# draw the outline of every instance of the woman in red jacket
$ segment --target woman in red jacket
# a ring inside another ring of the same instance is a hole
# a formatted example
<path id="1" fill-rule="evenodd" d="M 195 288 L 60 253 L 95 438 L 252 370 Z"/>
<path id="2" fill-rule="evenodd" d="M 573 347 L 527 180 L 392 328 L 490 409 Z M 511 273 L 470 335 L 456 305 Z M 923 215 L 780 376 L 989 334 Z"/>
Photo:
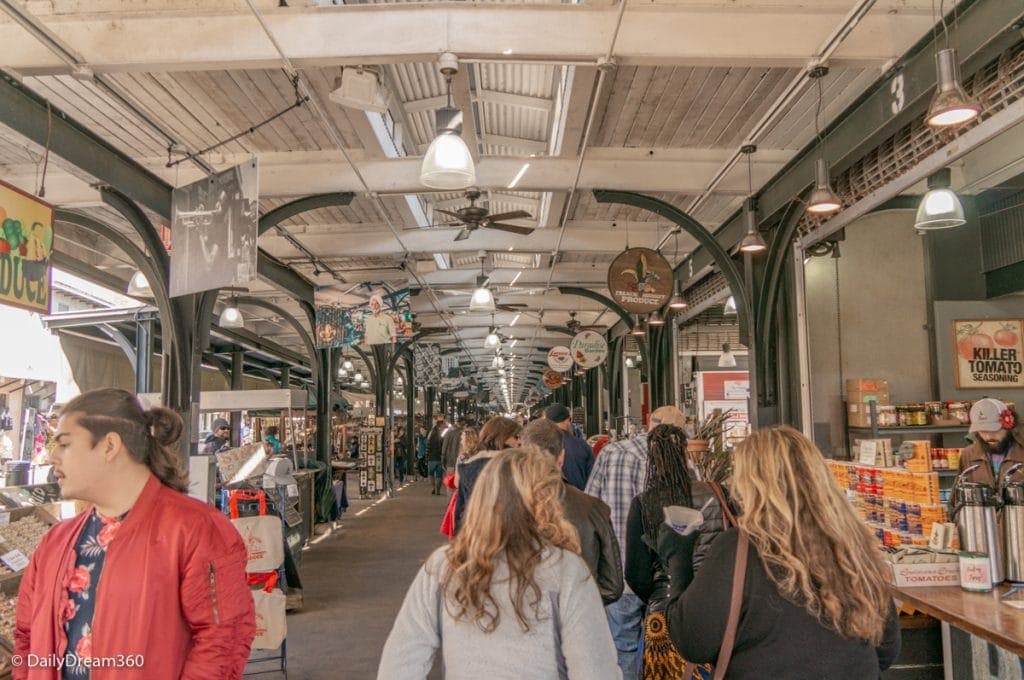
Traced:
<path id="1" fill-rule="evenodd" d="M 238 532 L 221 513 L 184 493 L 188 484 L 175 447 L 182 430 L 182 419 L 166 408 L 143 409 L 131 393 L 118 389 L 101 389 L 82 394 L 64 407 L 51 460 L 64 497 L 91 502 L 93 508 L 50 529 L 37 549 L 22 579 L 17 607 L 14 678 L 34 680 L 140 678 L 156 680 L 241 678 L 255 632 L 255 616 L 245 572 L 247 552 Z"/>

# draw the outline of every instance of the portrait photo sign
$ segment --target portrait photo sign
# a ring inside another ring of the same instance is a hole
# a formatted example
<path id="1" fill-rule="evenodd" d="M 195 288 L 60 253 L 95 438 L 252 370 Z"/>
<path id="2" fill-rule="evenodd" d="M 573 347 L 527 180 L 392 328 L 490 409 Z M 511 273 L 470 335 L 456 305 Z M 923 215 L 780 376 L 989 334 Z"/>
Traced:
<path id="1" fill-rule="evenodd" d="M 561 372 L 569 370 L 573 365 L 573 360 L 570 348 L 563 346 L 557 346 L 550 349 L 548 353 L 547 360 L 548 365 L 551 370 Z"/>
<path id="2" fill-rule="evenodd" d="M 572 359 L 580 368 L 589 369 L 597 366 L 604 362 L 608 353 L 608 346 L 606 340 L 601 334 L 586 329 L 574 336 L 570 344 Z"/>
<path id="3" fill-rule="evenodd" d="M 170 270 L 169 293 L 173 297 L 227 287 L 244 287 L 256 279 L 259 203 L 257 163 L 255 159 L 173 190 L 171 236 L 173 248 L 170 253 Z"/>
<path id="4" fill-rule="evenodd" d="M 47 203 L 9 184 L 0 181 L 0 267 L 0 303 L 36 312 L 49 313 L 51 297 L 51 260 L 53 241 L 53 208 Z"/>
<path id="5" fill-rule="evenodd" d="M 1019 319 L 1001 320 L 953 320 L 953 343 L 956 380 L 956 387 L 960 389 L 1018 388 L 1024 387 L 1024 336 L 1022 329 L 1024 322 Z"/>
<path id="6" fill-rule="evenodd" d="M 317 288 L 315 292 L 316 320 L 316 344 L 318 348 L 359 346 L 393 343 L 399 339 L 412 337 L 413 331 L 408 288 L 392 292 L 382 290 L 372 293 L 366 303 L 356 306 L 350 305 L 351 295 L 340 285 Z"/>
<path id="7" fill-rule="evenodd" d="M 611 297 L 626 310 L 632 313 L 648 313 L 659 309 L 667 303 L 673 290 L 673 274 L 669 262 L 658 252 L 648 248 L 630 248 L 616 256 L 609 268 L 608 275 L 608 286 Z"/>

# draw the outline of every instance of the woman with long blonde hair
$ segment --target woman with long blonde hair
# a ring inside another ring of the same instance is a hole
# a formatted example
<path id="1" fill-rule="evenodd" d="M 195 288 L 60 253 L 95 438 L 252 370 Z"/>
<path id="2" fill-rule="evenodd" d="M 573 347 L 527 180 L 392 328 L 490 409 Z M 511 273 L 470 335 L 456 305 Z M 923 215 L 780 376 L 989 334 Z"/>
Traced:
<path id="1" fill-rule="evenodd" d="M 426 678 L 440 647 L 447 678 L 503 680 L 573 678 L 608 680 L 622 678 L 597 586 L 580 556 L 577 533 L 562 514 L 560 473 L 553 458 L 533 450 L 508 449 L 493 457 L 480 475 L 468 507 L 463 528 L 451 545 L 438 549 L 428 559 L 411 586 L 386 643 L 378 673 L 378 680 Z"/>
<path id="2" fill-rule="evenodd" d="M 714 543 L 698 574 L 694 578 L 691 560 L 669 557 L 674 595 L 667 614 L 669 634 L 682 655 L 691 662 L 714 662 L 719 654 L 731 601 L 731 586 L 739 541 L 749 541 L 750 549 L 738 628 L 725 678 L 851 679 L 877 678 L 895 659 L 900 649 L 900 633 L 893 602 L 888 590 L 888 572 L 875 540 L 833 480 L 817 447 L 801 433 L 786 425 L 755 431 L 734 452 L 733 496 L 740 509 L 738 528 L 724 532 Z M 659 533 L 659 554 L 687 555 L 678 544 L 695 541 L 695 536 L 681 537 L 666 526 Z"/>

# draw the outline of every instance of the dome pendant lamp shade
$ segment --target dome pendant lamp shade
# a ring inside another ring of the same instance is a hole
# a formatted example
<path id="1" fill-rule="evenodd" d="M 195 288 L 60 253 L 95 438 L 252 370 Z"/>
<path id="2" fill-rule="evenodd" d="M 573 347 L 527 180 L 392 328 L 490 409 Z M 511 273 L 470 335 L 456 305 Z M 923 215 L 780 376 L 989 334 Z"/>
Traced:
<path id="1" fill-rule="evenodd" d="M 929 190 L 924 196 L 918 208 L 915 221 L 915 229 L 921 231 L 936 230 L 957 227 L 966 223 L 965 213 L 959 197 L 950 187 L 951 181 L 949 168 L 944 168 L 927 178 Z"/>
<path id="2" fill-rule="evenodd" d="M 665 325 L 665 320 L 657 309 L 649 314 L 647 321 L 648 326 L 661 326 Z"/>
<path id="3" fill-rule="evenodd" d="M 831 213 L 838 210 L 843 206 L 831 187 L 828 162 L 823 158 L 818 158 L 815 162 L 815 187 L 808 201 L 807 211 L 812 213 L 821 215 Z"/>
<path id="4" fill-rule="evenodd" d="M 722 346 L 722 352 L 717 363 L 719 368 L 733 368 L 737 366 L 737 362 L 734 354 L 733 354 L 729 343 L 724 343 Z"/>
<path id="5" fill-rule="evenodd" d="M 644 324 L 638 314 L 633 314 L 633 325 L 630 331 L 630 334 L 636 336 L 643 336 L 647 333 L 644 328 Z"/>
<path id="6" fill-rule="evenodd" d="M 486 286 L 478 286 L 473 293 L 470 301 L 469 310 L 473 312 L 493 312 L 496 310 L 493 295 Z"/>
<path id="7" fill-rule="evenodd" d="M 134 297 L 153 297 L 153 292 L 147 278 L 140 269 L 135 271 L 130 280 L 126 290 L 126 295 Z"/>
<path id="8" fill-rule="evenodd" d="M 428 148 L 421 165 L 420 180 L 423 185 L 432 189 L 447 190 L 458 190 L 473 186 L 476 182 L 475 168 L 472 156 L 468 147 L 460 135 L 462 116 L 461 110 L 447 105 L 436 112 L 436 125 L 437 135 Z"/>
<path id="9" fill-rule="evenodd" d="M 224 308 L 219 317 L 218 324 L 221 328 L 244 328 L 244 319 L 236 303 L 232 303 Z"/>
<path id="10" fill-rule="evenodd" d="M 981 112 L 981 106 L 968 96 L 961 85 L 959 65 L 956 50 L 951 47 L 937 51 L 936 56 L 937 80 L 937 90 L 929 107 L 926 122 L 931 127 L 946 127 L 964 124 L 976 118 Z"/>
<path id="11" fill-rule="evenodd" d="M 677 280 L 676 285 L 675 292 L 668 304 L 670 309 L 677 310 L 685 309 L 688 305 L 688 304 L 682 292 L 682 282 Z"/>

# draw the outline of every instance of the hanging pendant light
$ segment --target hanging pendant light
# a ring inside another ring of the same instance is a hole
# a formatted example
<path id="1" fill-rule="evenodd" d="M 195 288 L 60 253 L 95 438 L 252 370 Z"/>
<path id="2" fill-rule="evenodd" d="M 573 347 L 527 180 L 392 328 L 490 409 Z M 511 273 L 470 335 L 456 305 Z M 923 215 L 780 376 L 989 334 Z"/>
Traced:
<path id="1" fill-rule="evenodd" d="M 628 368 L 633 368 L 636 366 L 632 357 L 627 357 L 625 360 L 625 366 Z"/>
<path id="2" fill-rule="evenodd" d="M 737 309 L 735 300 L 734 296 L 730 295 L 726 302 L 724 306 L 723 315 L 733 315 L 737 314 Z"/>
<path id="3" fill-rule="evenodd" d="M 722 346 L 722 352 L 718 360 L 718 368 L 732 368 L 737 366 L 737 362 L 734 354 L 733 354 L 729 343 L 724 343 Z"/>
<path id="4" fill-rule="evenodd" d="M 815 112 L 815 134 L 817 142 L 819 156 L 815 162 L 815 186 L 808 201 L 807 211 L 813 214 L 823 215 L 839 210 L 842 206 L 841 202 L 832 190 L 828 163 L 822 154 L 823 141 L 820 128 L 820 114 L 823 96 L 822 87 L 822 80 L 829 72 L 828 67 L 820 65 L 808 70 L 808 76 L 816 81 L 817 89 L 817 102 Z"/>
<path id="5" fill-rule="evenodd" d="M 476 287 L 473 293 L 470 301 L 469 310 L 472 312 L 494 313 L 496 309 L 494 297 L 487 285 L 488 278 L 485 273 L 484 268 L 484 264 L 486 257 L 486 253 L 481 251 L 480 261 L 481 265 L 481 272 L 476 281 Z"/>
<path id="6" fill-rule="evenodd" d="M 644 336 L 646 333 L 643 322 L 638 314 L 633 314 L 633 325 L 630 331 L 630 334 L 636 336 Z"/>
<path id="7" fill-rule="evenodd" d="M 647 326 L 661 326 L 665 325 L 665 321 L 659 311 L 655 310 L 648 316 L 647 321 Z"/>
<path id="8" fill-rule="evenodd" d="M 808 201 L 807 211 L 814 214 L 827 214 L 839 210 L 842 206 L 841 202 L 832 190 L 829 173 L 829 168 L 827 160 L 819 157 L 815 162 L 815 187 Z"/>
<path id="9" fill-rule="evenodd" d="M 744 144 L 740 150 L 747 157 L 748 183 L 748 195 L 744 207 L 744 214 L 747 230 L 740 244 L 740 251 L 747 253 L 757 253 L 763 251 L 768 247 L 757 227 L 756 213 L 752 185 L 752 155 L 758 148 L 753 144 Z"/>
<path id="10" fill-rule="evenodd" d="M 927 182 L 929 190 L 923 198 L 916 213 L 915 228 L 920 231 L 936 230 L 957 227 L 966 223 L 965 213 L 961 201 L 955 192 L 950 188 L 951 182 L 951 172 L 949 168 L 944 168 L 929 177 Z"/>
<path id="11" fill-rule="evenodd" d="M 348 377 L 348 371 L 343 367 L 339 369 L 338 374 L 339 378 L 344 378 Z"/>
<path id="12" fill-rule="evenodd" d="M 961 125 L 977 118 L 981 111 L 981 107 L 977 102 L 967 95 L 961 84 L 959 64 L 955 48 L 947 48 L 937 51 L 935 56 L 937 72 L 937 90 L 928 109 L 926 121 L 930 127 L 945 127 Z"/>
<path id="13" fill-rule="evenodd" d="M 229 305 L 224 308 L 221 313 L 218 320 L 218 325 L 222 328 L 244 328 L 244 318 L 239 308 L 236 301 L 232 301 Z"/>
<path id="14" fill-rule="evenodd" d="M 147 278 L 141 270 L 136 270 L 129 281 L 126 291 L 126 295 L 134 297 L 153 297 L 153 292 Z"/>
<path id="15" fill-rule="evenodd" d="M 489 332 L 485 339 L 485 346 L 489 348 L 498 346 L 500 343 L 500 339 L 497 334 L 496 329 L 492 326 L 489 330 Z"/>
<path id="16" fill-rule="evenodd" d="M 677 310 L 685 309 L 688 305 L 688 304 L 682 292 L 682 281 L 676 280 L 675 292 L 669 302 L 668 305 L 670 309 Z"/>
<path id="17" fill-rule="evenodd" d="M 354 370 L 354 365 L 352 361 L 344 355 L 342 355 L 342 368 L 346 371 L 350 371 Z"/>
<path id="18" fill-rule="evenodd" d="M 353 377 L 353 381 L 359 383 L 363 382 L 364 378 L 364 377 L 361 372 L 357 372 Z"/>
<path id="19" fill-rule="evenodd" d="M 461 137 L 462 121 L 462 111 L 452 106 L 451 87 L 452 76 L 458 72 L 458 61 L 454 54 L 445 53 L 440 58 L 441 72 L 445 76 L 447 92 L 447 105 L 437 110 L 435 120 L 436 136 L 428 148 L 421 165 L 420 180 L 423 185 L 433 189 L 450 190 L 464 189 L 476 184 L 475 166 L 469 148 Z"/>

